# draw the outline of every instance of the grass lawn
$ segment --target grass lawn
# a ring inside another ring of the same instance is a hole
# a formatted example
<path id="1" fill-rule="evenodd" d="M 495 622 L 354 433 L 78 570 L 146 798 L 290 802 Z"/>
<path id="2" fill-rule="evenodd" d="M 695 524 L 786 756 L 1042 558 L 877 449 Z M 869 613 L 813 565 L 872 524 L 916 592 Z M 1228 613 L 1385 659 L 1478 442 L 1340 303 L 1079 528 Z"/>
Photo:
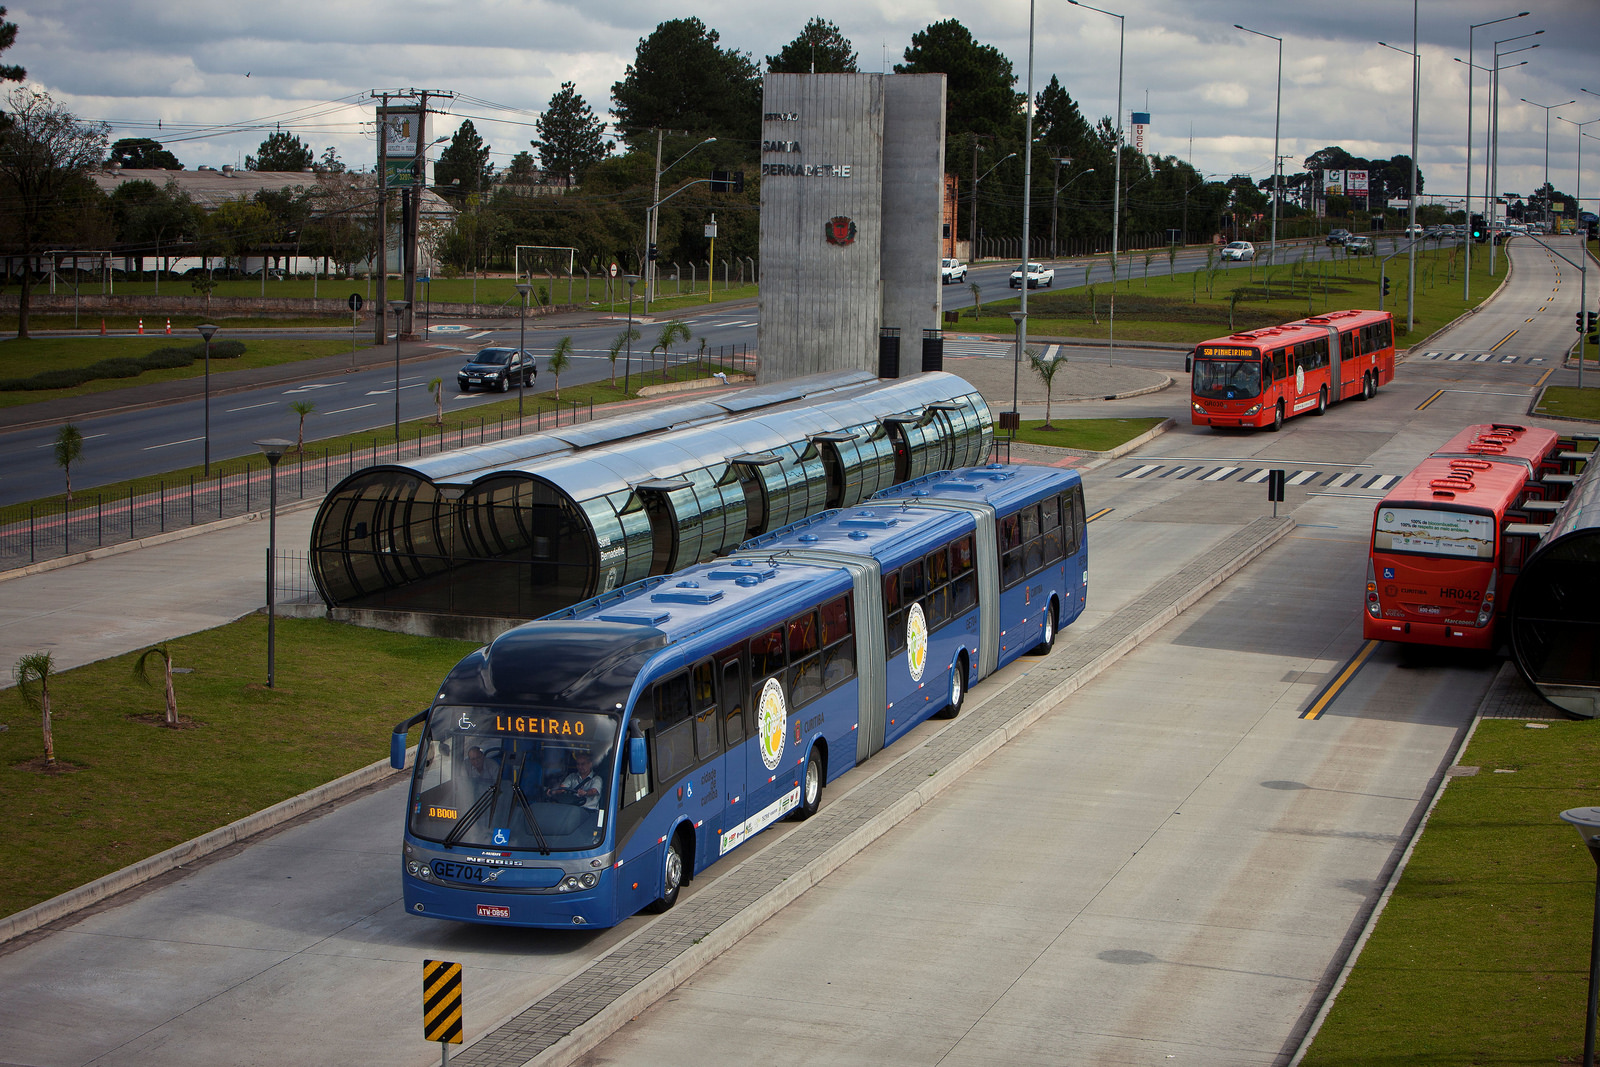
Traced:
<path id="1" fill-rule="evenodd" d="M 1486 720 L 1480 724 L 1461 763 L 1481 768 L 1477 776 L 1452 778 L 1397 888 L 1304 1062 L 1305 1067 L 1368 1067 L 1461 1064 L 1558 1064 L 1579 1062 L 1584 1032 L 1589 948 L 1597 870 L 1575 831 L 1556 817 L 1567 808 L 1592 805 L 1600 794 L 1600 721 L 1560 721 L 1532 730 L 1521 720 Z"/>
<path id="2" fill-rule="evenodd" d="M 1146 432 L 1166 420 L 1156 417 L 1147 418 L 1053 419 L 1050 429 L 1044 429 L 1044 420 L 1027 420 L 1022 423 L 1016 439 L 1027 443 L 1099 452 L 1108 451 Z"/>
<path id="3" fill-rule="evenodd" d="M 1162 256 L 1151 263 L 1148 277 L 1141 258 L 1134 261 L 1131 274 L 1117 283 L 1117 340 L 1195 343 L 1230 332 L 1269 326 L 1329 310 L 1379 307 L 1380 256 L 1340 257 L 1330 262 L 1293 261 L 1272 267 L 1246 262 L 1168 276 Z M 1505 272 L 1489 277 L 1486 256 L 1473 257 L 1473 301 L 1463 301 L 1460 249 L 1419 252 L 1413 337 L 1420 340 L 1490 296 Z M 1029 337 L 1060 336 L 1102 338 L 1109 336 L 1109 282 L 1085 287 L 1083 280 L 1058 271 L 1057 290 L 1033 290 L 1029 296 Z M 1017 295 L 983 301 L 981 315 L 967 308 L 954 328 L 1014 336 L 1015 327 L 1008 314 L 1020 304 Z M 1406 345 L 1406 259 L 1400 255 L 1386 265 L 1391 290 L 1383 305 L 1397 316 L 1397 344 Z"/>
<path id="4" fill-rule="evenodd" d="M 1588 385 L 1581 391 L 1573 387 L 1550 387 L 1545 390 L 1536 414 L 1594 421 L 1600 421 L 1600 367 L 1592 366 L 1585 369 L 1595 375 L 1594 384 Z"/>
<path id="5" fill-rule="evenodd" d="M 0 886 L 0 915 L 12 913 L 386 757 L 391 727 L 430 702 L 443 675 L 474 643 L 414 637 L 320 621 L 279 619 L 276 628 L 276 689 L 265 688 L 266 616 L 253 614 L 233 623 L 170 642 L 175 666 L 193 671 L 173 676 L 183 729 L 166 730 L 158 660 L 149 688 L 132 676 L 133 653 L 64 672 L 51 685 L 55 752 L 69 773 L 43 774 L 33 764 L 43 753 L 39 714 L 26 708 L 15 688 L 0 693 L 0 719 L 10 727 L 0 734 L 0 807 L 7 828 L 3 852 L 10 874 Z"/>
<path id="6" fill-rule="evenodd" d="M 41 338 L 0 343 L 0 378 L 26 377 L 49 368 L 85 366 L 106 359 L 122 356 L 140 357 L 165 347 L 187 347 L 201 342 L 197 334 L 175 334 L 171 336 L 66 338 Z M 298 339 L 254 339 L 247 341 L 245 354 L 232 359 L 212 359 L 211 370 L 214 377 L 236 370 L 263 367 L 351 352 L 349 339 L 318 340 Z M 45 400 L 114 391 L 136 385 L 175 379 L 201 377 L 206 372 L 203 358 L 185 367 L 147 371 L 134 378 L 99 379 L 66 389 L 0 391 L 0 407 L 11 407 Z M 359 342 L 363 348 L 370 345 L 371 334 Z"/>

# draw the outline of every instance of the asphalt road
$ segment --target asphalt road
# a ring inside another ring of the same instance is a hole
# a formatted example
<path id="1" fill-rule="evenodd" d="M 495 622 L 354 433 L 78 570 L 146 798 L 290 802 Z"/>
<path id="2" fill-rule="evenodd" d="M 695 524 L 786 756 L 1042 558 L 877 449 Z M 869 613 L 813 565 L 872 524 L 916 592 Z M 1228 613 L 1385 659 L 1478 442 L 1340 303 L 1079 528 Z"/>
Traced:
<path id="1" fill-rule="evenodd" d="M 1361 646 L 1359 612 L 1368 523 L 1381 489 L 1467 421 L 1522 419 L 1535 383 L 1568 379 L 1555 344 L 1476 358 L 1510 330 L 1572 320 L 1577 286 L 1518 247 L 1513 288 L 1408 362 L 1375 400 L 1291 420 L 1280 434 L 1218 433 L 1188 426 L 1181 388 L 1098 405 L 1096 415 L 1171 415 L 1180 424 L 1140 450 L 1087 472 L 1091 543 L 1090 610 L 1058 641 L 1058 652 L 1085 638 L 1222 537 L 1269 509 L 1256 471 L 1286 467 L 1295 531 L 833 874 L 598 1047 L 585 1063 L 1104 1063 L 1279 1064 L 1293 1051 L 1493 675 L 1494 661 L 1400 655 L 1380 646 L 1333 701 L 1313 716 L 1312 700 Z M 420 1039 L 419 961 L 446 958 L 466 965 L 468 1040 L 475 1040 L 657 920 L 639 916 L 610 932 L 545 934 L 430 923 L 403 914 L 395 865 L 403 789 L 383 788 L 104 907 L 80 922 L 0 951 L 0 1026 L 15 1064 L 243 1064 L 307 1061 L 430 1064 L 440 1053 Z M 952 724 L 939 722 L 828 787 L 826 806 Z M 1048 661 L 1022 660 L 977 687 L 970 709 Z M 733 862 L 690 885 L 686 901 L 741 868 Z M 794 830 L 784 823 L 751 842 L 763 850 Z"/>

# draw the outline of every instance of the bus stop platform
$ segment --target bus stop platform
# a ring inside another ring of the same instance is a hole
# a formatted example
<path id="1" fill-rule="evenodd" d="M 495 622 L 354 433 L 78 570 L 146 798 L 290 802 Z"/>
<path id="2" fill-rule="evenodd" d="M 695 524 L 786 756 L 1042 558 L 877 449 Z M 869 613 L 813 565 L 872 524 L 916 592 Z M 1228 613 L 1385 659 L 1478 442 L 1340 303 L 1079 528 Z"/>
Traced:
<path id="1" fill-rule="evenodd" d="M 959 779 L 963 775 L 1237 571 L 1294 528 L 1291 517 L 1262 517 L 1235 531 L 1092 629 L 1064 628 L 1051 655 L 1033 661 L 1024 673 L 999 689 L 980 682 L 958 718 L 909 751 L 880 753 L 883 767 L 842 796 L 826 795 L 821 811 L 773 845 L 715 876 L 716 880 L 451 1058 L 460 1067 L 511 1067 L 571 1064 Z"/>

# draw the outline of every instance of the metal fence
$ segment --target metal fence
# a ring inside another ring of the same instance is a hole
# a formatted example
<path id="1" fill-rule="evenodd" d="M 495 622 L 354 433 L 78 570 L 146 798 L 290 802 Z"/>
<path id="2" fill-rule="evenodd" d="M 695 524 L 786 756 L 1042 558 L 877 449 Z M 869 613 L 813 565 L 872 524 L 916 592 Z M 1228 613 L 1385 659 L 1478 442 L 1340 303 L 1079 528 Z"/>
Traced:
<path id="1" fill-rule="evenodd" d="M 0 571 L 265 510 L 269 507 L 271 469 L 263 456 L 213 463 L 213 476 L 189 475 L 140 479 L 121 489 L 76 491 L 71 502 L 56 500 L 0 507 Z M 364 467 L 500 440 L 594 419 L 593 404 L 559 404 L 551 411 L 534 402 L 522 420 L 513 415 L 449 427 L 419 423 L 403 424 L 399 443 L 390 435 L 372 435 L 368 445 L 347 444 L 343 451 L 311 448 L 285 454 L 276 471 L 279 505 L 323 497 L 338 481 Z M 736 344 L 671 358 L 673 370 L 692 366 L 701 377 L 713 366 L 753 371 L 755 359 L 748 346 Z M 635 381 L 653 369 L 635 367 Z M 654 373 L 666 370 L 657 362 Z"/>

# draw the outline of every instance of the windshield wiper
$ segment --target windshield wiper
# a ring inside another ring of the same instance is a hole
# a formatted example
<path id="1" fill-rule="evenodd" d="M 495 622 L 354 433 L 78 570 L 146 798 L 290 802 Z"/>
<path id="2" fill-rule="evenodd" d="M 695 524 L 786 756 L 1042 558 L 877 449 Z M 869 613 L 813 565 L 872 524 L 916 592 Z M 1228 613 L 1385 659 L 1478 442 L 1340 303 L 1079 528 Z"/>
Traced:
<path id="1" fill-rule="evenodd" d="M 532 811 L 531 804 L 521 788 L 520 781 L 522 772 L 519 766 L 513 785 L 513 803 L 521 805 L 527 826 L 534 836 L 539 850 L 543 855 L 548 855 L 552 852 Z"/>
<path id="2" fill-rule="evenodd" d="M 454 846 L 471 826 L 487 811 L 493 810 L 504 778 L 497 774 L 493 788 L 489 791 L 479 795 L 457 823 L 446 836 L 443 843 L 448 847 Z"/>

